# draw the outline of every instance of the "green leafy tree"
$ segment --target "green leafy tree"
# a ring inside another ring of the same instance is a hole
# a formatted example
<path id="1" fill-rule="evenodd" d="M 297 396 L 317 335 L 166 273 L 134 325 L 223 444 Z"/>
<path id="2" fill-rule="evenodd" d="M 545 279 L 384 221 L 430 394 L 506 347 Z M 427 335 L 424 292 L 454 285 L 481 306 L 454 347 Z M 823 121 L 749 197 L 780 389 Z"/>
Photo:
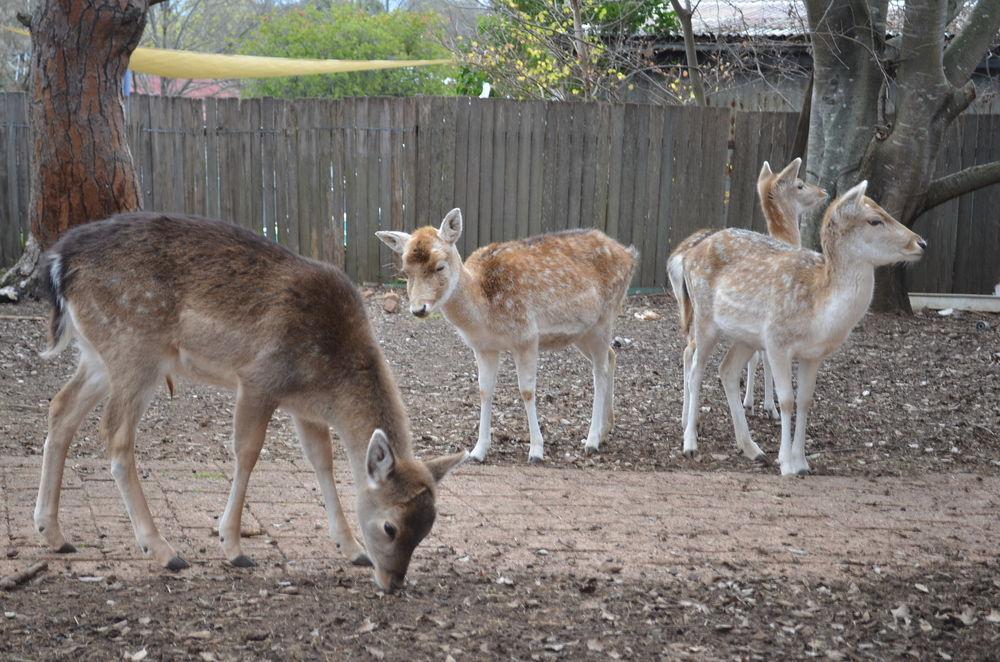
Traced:
<path id="1" fill-rule="evenodd" d="M 685 93 L 676 77 L 667 77 L 645 57 L 635 38 L 639 33 L 656 34 L 677 29 L 676 16 L 662 0 L 498 0 L 480 20 L 475 38 L 458 40 L 457 48 L 463 60 L 463 70 L 459 76 L 459 92 L 468 94 L 477 93 L 482 81 L 490 81 L 500 94 L 517 98 L 604 99 L 619 100 L 641 79 L 663 87 L 670 97 Z"/>
<path id="2" fill-rule="evenodd" d="M 352 5 L 334 4 L 327 8 L 313 6 L 291 9 L 266 17 L 240 48 L 244 54 L 314 59 L 393 59 L 400 60 L 449 58 L 451 53 L 441 44 L 442 25 L 435 14 L 404 11 L 369 13 Z M 450 83 L 456 72 L 452 66 L 432 66 L 328 75 L 254 80 L 247 83 L 243 90 L 248 95 L 292 97 L 399 96 L 420 94 L 433 95 L 454 94 L 454 88 Z"/>

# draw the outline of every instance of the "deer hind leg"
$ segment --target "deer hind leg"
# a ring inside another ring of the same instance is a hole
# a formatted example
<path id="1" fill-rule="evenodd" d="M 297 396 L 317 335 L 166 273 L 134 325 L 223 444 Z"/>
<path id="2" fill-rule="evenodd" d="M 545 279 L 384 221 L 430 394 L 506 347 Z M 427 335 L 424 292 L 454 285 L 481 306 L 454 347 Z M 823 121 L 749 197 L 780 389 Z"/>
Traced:
<path id="1" fill-rule="evenodd" d="M 609 345 L 608 350 L 608 368 L 607 389 L 604 425 L 601 434 L 602 439 L 607 437 L 614 427 L 615 422 L 614 409 L 614 391 L 617 363 L 616 352 Z"/>
<path id="2" fill-rule="evenodd" d="M 472 459 L 478 462 L 484 462 L 491 443 L 491 421 L 492 405 L 499 362 L 499 353 L 488 351 L 476 351 L 475 354 L 477 362 L 479 387 L 481 404 L 478 440 L 471 454 Z"/>
<path id="3" fill-rule="evenodd" d="M 266 435 L 266 429 L 275 408 L 266 399 L 254 397 L 241 385 L 238 389 L 234 412 L 233 435 L 233 449 L 235 457 L 235 471 L 230 493 L 219 527 L 219 539 L 226 557 L 233 566 L 240 567 L 251 567 L 256 564 L 241 552 L 241 520 L 250 475 L 258 460 Z"/>
<path id="4" fill-rule="evenodd" d="M 792 422 L 791 417 L 794 404 L 794 396 L 792 384 L 791 358 L 785 354 L 777 351 L 767 350 L 766 357 L 771 366 L 780 409 L 781 427 L 781 439 L 778 459 L 782 475 L 788 475 L 797 473 L 791 462 L 791 442 Z"/>
<path id="5" fill-rule="evenodd" d="M 140 484 L 135 461 L 135 441 L 136 427 L 156 388 L 162 378 L 162 370 L 156 365 L 144 365 L 133 357 L 129 357 L 129 368 L 118 375 L 112 368 L 110 375 L 111 390 L 101 423 L 102 432 L 107 442 L 112 474 L 122 497 L 140 548 L 145 555 L 153 557 L 163 567 L 175 571 L 188 567 L 188 563 L 182 559 L 158 531 Z"/>
<path id="6" fill-rule="evenodd" d="M 606 418 L 609 407 L 610 388 L 609 381 L 613 379 L 609 361 L 608 343 L 605 334 L 591 334 L 577 343 L 577 347 L 592 362 L 594 390 L 594 397 L 591 424 L 587 439 L 584 441 L 586 453 L 596 452 L 606 430 Z"/>
<path id="7" fill-rule="evenodd" d="M 356 539 L 344 514 L 338 494 L 333 473 L 332 452 L 332 443 L 329 428 L 324 424 L 320 424 L 294 417 L 294 422 L 304 455 L 315 471 L 324 500 L 331 535 L 337 546 L 354 565 L 372 565 L 361 543 Z"/>
<path id="8" fill-rule="evenodd" d="M 752 440 L 744 409 L 740 400 L 740 373 L 743 367 L 748 364 L 748 359 L 755 354 L 753 348 L 745 344 L 737 343 L 729 349 L 720 365 L 719 373 L 725 392 L 734 426 L 735 439 L 737 448 L 749 459 L 757 461 L 763 461 L 766 455 Z"/>
<path id="9" fill-rule="evenodd" d="M 746 390 L 743 402 L 743 406 L 747 411 L 752 411 L 755 401 L 755 378 L 758 365 L 760 361 L 760 352 L 755 352 L 747 364 Z"/>
<path id="10" fill-rule="evenodd" d="M 77 430 L 85 417 L 107 393 L 108 383 L 103 364 L 97 356 L 84 349 L 76 372 L 53 399 L 49 408 L 48 434 L 45 440 L 40 484 L 33 518 L 36 529 L 44 538 L 50 549 L 60 553 L 76 552 L 76 548 L 65 540 L 61 532 L 58 516 L 63 471 L 69 446 Z"/>
<path id="11" fill-rule="evenodd" d="M 699 404 L 700 388 L 704 373 L 705 365 L 710 354 L 715 347 L 717 339 L 716 331 L 698 334 L 693 342 L 694 346 L 691 356 L 687 382 L 688 388 L 687 416 L 685 423 L 683 454 L 687 457 L 695 457 L 697 450 Z"/>
<path id="12" fill-rule="evenodd" d="M 764 367 L 764 410 L 771 419 L 775 421 L 779 420 L 780 416 L 775 406 L 774 395 L 774 387 L 772 371 L 765 354 Z"/>
<path id="13" fill-rule="evenodd" d="M 525 407 L 529 431 L 529 463 L 533 464 L 541 462 L 544 456 L 544 443 L 537 417 L 536 403 L 537 399 L 536 394 L 538 351 L 537 343 L 529 346 L 516 349 L 512 354 L 516 365 L 519 388 Z"/>
<path id="14" fill-rule="evenodd" d="M 791 455 L 789 459 L 789 472 L 799 475 L 807 475 L 810 471 L 805 452 L 805 443 L 807 427 L 807 421 L 812 402 L 819 365 L 819 361 L 810 361 L 800 360 L 798 366 L 798 373 L 796 403 L 796 416 L 794 436 L 791 448 Z"/>
<path id="15" fill-rule="evenodd" d="M 683 401 L 681 419 L 682 429 L 686 429 L 690 395 L 690 386 L 689 388 L 691 366 L 695 345 L 694 340 L 690 339 L 683 352 Z"/>

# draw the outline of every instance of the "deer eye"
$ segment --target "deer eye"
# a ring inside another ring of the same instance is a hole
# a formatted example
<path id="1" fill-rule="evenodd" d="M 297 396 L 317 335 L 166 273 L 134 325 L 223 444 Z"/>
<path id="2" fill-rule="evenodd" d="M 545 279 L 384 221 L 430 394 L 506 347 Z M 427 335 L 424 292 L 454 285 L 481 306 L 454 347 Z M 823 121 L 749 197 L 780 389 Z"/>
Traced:
<path id="1" fill-rule="evenodd" d="M 878 226 L 883 224 L 883 220 L 873 219 L 868 221 L 869 225 L 874 226 Z"/>
<path id="2" fill-rule="evenodd" d="M 804 184 L 800 183 L 798 184 L 797 185 L 797 189 L 801 190 L 804 189 Z"/>
<path id="3" fill-rule="evenodd" d="M 444 263 L 437 265 L 435 272 L 440 272 L 444 270 L 446 266 Z"/>
<path id="4" fill-rule="evenodd" d="M 387 521 L 384 525 L 384 531 L 391 541 L 394 539 L 397 533 L 396 527 L 392 524 Z"/>

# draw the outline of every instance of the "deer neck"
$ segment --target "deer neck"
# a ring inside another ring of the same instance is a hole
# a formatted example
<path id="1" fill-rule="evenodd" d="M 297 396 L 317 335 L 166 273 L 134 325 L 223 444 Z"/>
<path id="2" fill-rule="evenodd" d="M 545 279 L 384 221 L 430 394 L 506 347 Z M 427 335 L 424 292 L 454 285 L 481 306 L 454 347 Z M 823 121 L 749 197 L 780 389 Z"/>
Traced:
<path id="1" fill-rule="evenodd" d="M 799 210 L 788 201 L 770 196 L 763 196 L 761 200 L 761 207 L 766 220 L 769 234 L 774 238 L 794 246 L 801 246 L 801 241 L 799 227 Z"/>
<path id="2" fill-rule="evenodd" d="M 463 264 L 460 273 L 459 280 L 451 295 L 442 306 L 442 311 L 447 320 L 461 330 L 468 331 L 481 326 L 485 313 L 486 303 L 483 297 L 477 276 L 467 267 Z"/>
<path id="3" fill-rule="evenodd" d="M 847 251 L 832 237 L 824 237 L 823 245 L 824 259 L 822 276 L 819 280 L 821 291 L 816 298 L 820 303 L 819 317 L 832 335 L 846 335 L 864 315 L 871 301 L 874 289 L 874 266 Z"/>
<path id="4" fill-rule="evenodd" d="M 412 459 L 413 455 L 409 420 L 397 385 L 381 351 L 377 346 L 365 348 L 365 355 L 358 357 L 357 362 L 342 388 L 343 395 L 338 399 L 333 423 L 342 437 L 355 480 L 363 480 L 366 471 L 365 467 L 368 443 L 374 430 L 381 429 L 386 433 L 389 443 L 397 458 Z"/>

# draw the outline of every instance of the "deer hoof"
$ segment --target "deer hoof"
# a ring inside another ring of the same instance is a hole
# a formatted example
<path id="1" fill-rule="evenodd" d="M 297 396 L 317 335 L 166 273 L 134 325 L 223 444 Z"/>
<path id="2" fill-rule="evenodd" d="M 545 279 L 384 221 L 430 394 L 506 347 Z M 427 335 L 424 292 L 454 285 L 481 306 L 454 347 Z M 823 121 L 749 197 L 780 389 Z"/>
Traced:
<path id="1" fill-rule="evenodd" d="M 366 567 L 372 567 L 373 564 L 365 552 L 361 552 L 356 556 L 351 559 L 350 563 L 355 566 Z"/>
<path id="2" fill-rule="evenodd" d="M 770 461 L 765 453 L 761 453 L 752 460 L 757 464 L 763 466 L 770 466 Z"/>
<path id="3" fill-rule="evenodd" d="M 528 461 L 529 465 L 537 465 L 542 463 L 543 462 L 543 458 L 539 456 L 529 456 Z"/>
<path id="4" fill-rule="evenodd" d="M 697 454 L 697 450 L 684 450 L 683 452 L 683 456 L 689 459 L 693 459 Z"/>
<path id="5" fill-rule="evenodd" d="M 810 475 L 810 470 L 804 468 L 797 471 L 795 475 L 802 476 L 806 476 Z"/>
<path id="6" fill-rule="evenodd" d="M 242 568 L 248 568 L 255 567 L 256 563 L 252 559 L 245 555 L 241 554 L 230 561 L 231 565 L 235 567 Z"/>
<path id="7" fill-rule="evenodd" d="M 187 562 L 179 556 L 175 556 L 170 559 L 166 565 L 166 569 L 175 572 L 185 569 L 190 567 L 188 562 Z"/>
<path id="8" fill-rule="evenodd" d="M 74 553 L 78 551 L 76 547 L 70 543 L 66 542 L 62 546 L 58 548 L 55 552 L 59 554 L 65 554 Z"/>

